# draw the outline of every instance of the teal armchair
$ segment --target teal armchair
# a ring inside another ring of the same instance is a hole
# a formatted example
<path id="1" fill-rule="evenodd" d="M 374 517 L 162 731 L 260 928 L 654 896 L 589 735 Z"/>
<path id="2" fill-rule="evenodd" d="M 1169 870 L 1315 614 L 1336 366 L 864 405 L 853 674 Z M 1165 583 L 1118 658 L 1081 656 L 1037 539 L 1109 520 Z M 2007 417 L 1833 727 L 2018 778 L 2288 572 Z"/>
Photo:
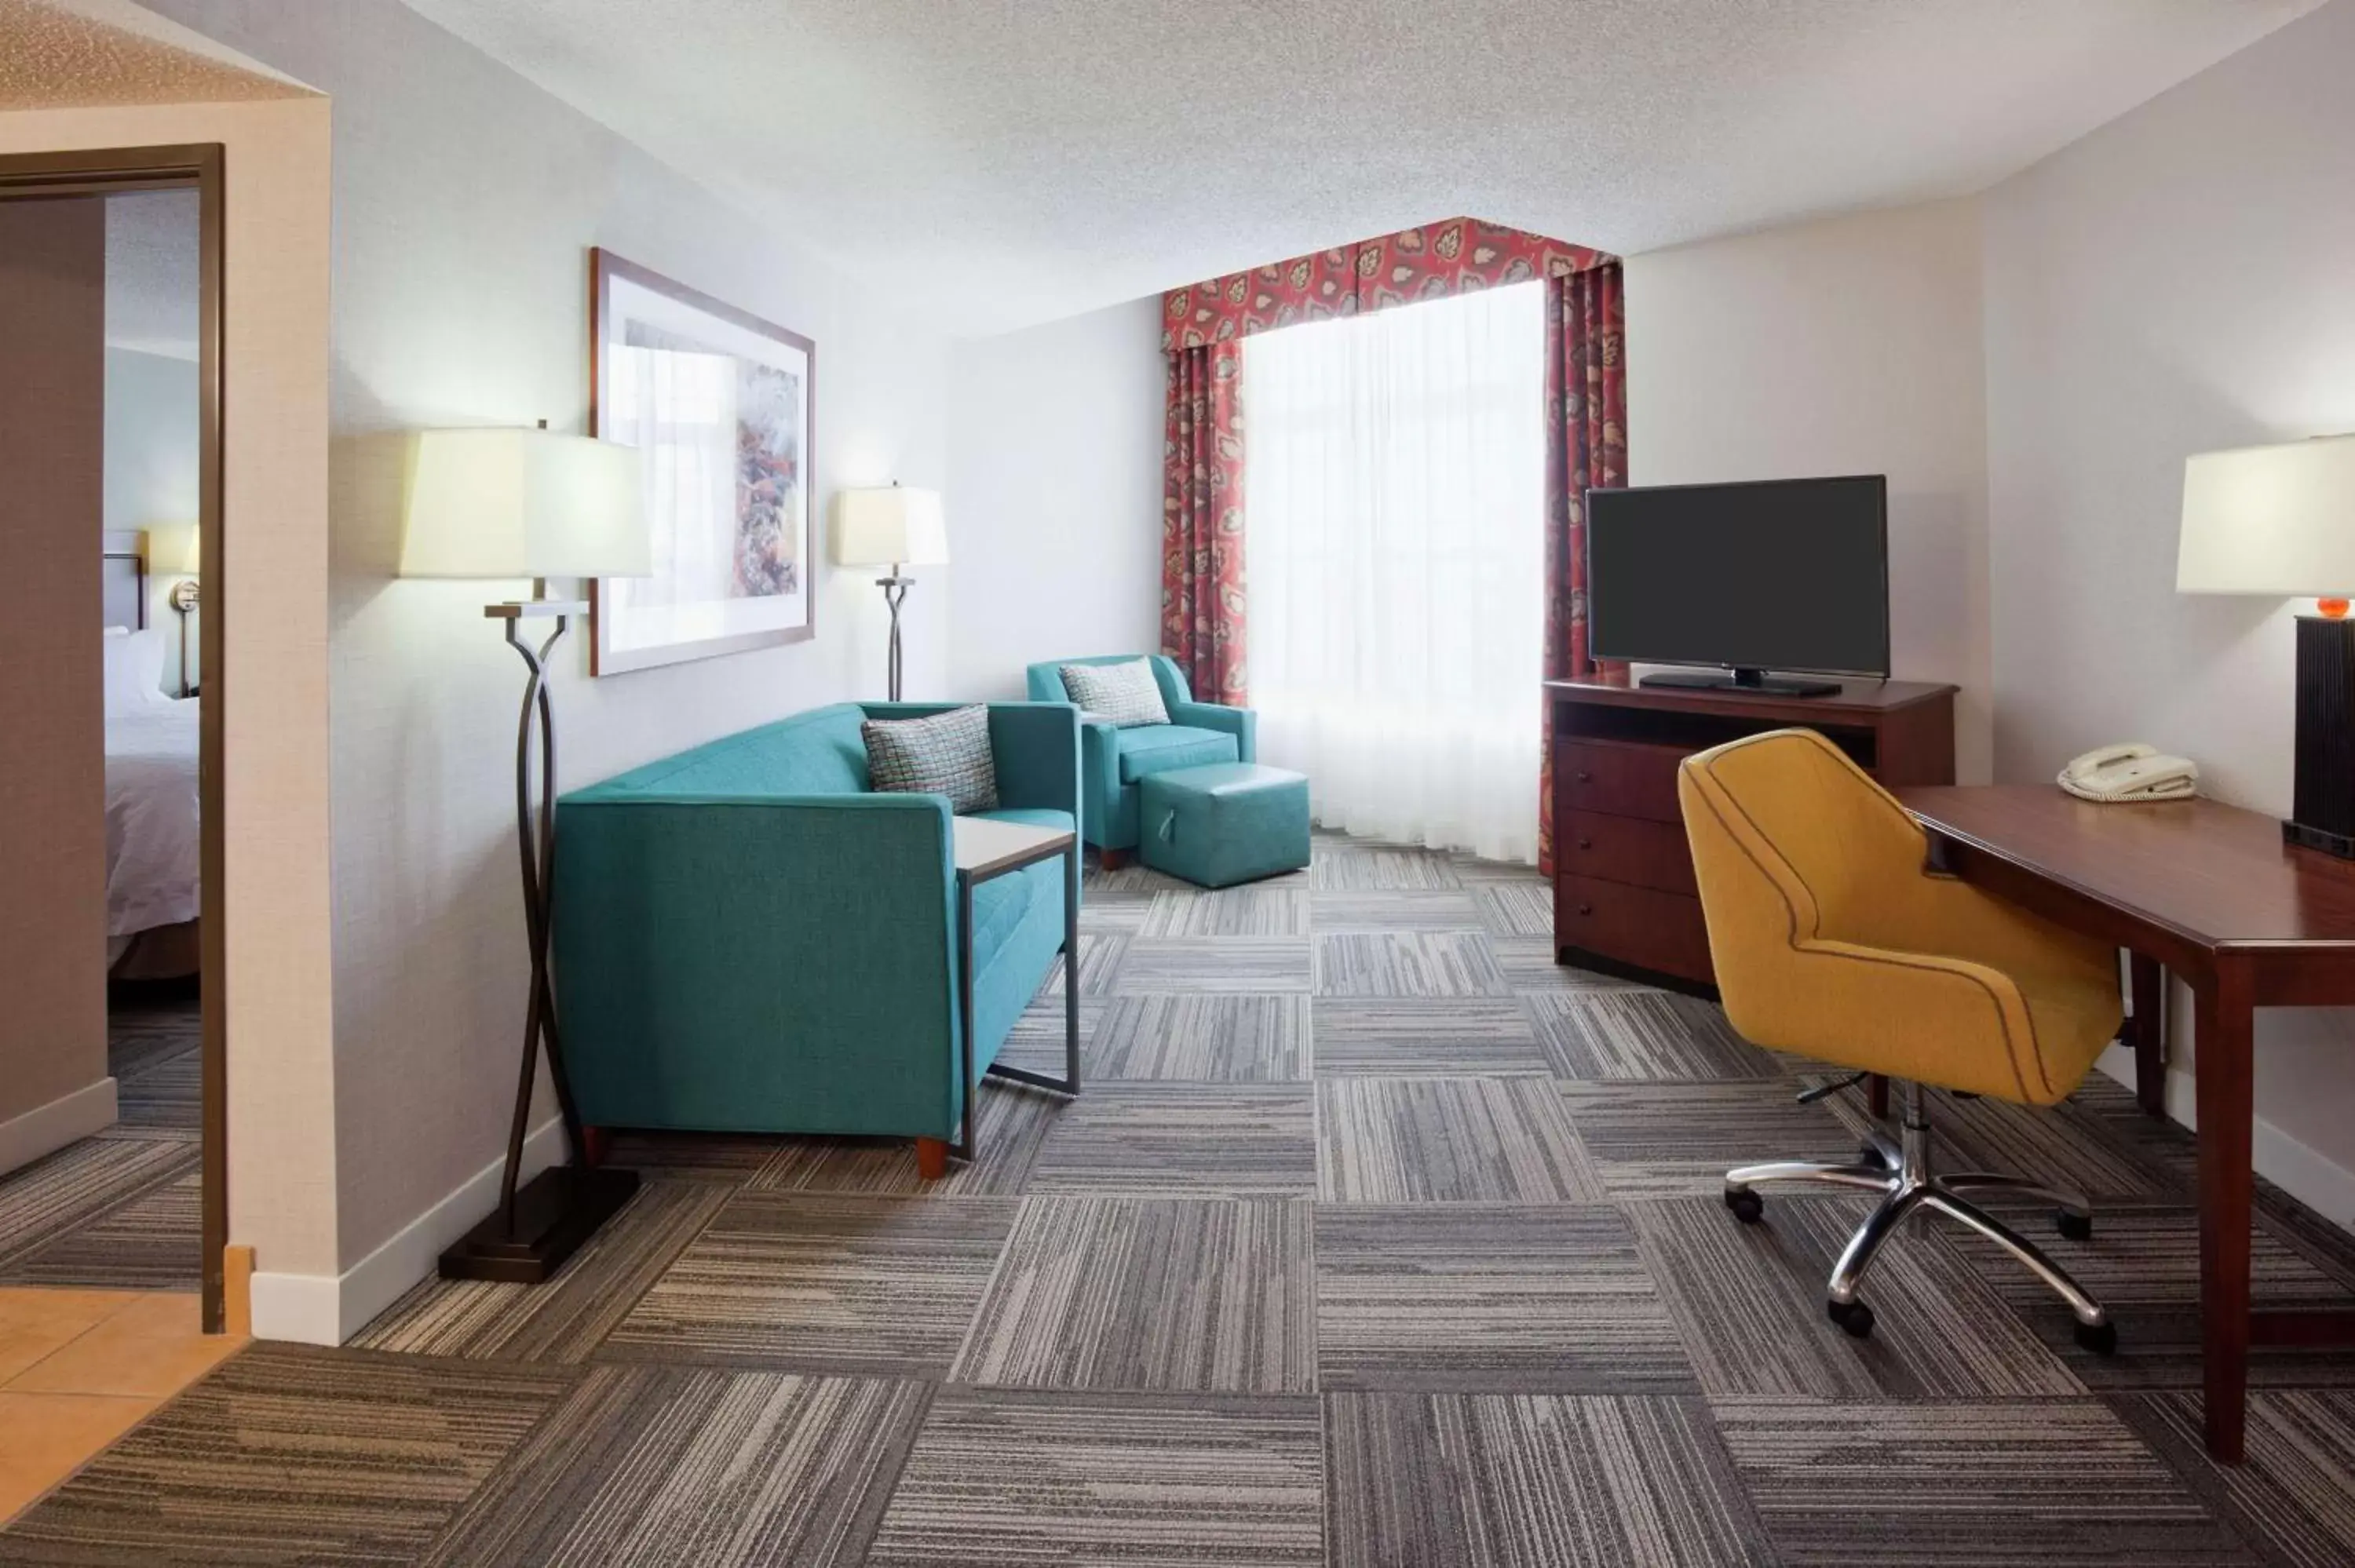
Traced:
<path id="1" fill-rule="evenodd" d="M 822 708 L 676 755 L 561 798 L 552 920 L 554 977 L 570 1082 L 584 1124 L 599 1127 L 954 1138 L 963 1105 L 952 816 L 944 796 L 871 791 L 859 725 L 865 717 L 915 717 L 953 705 L 844 705 Z M 974 897 L 975 1074 L 984 1073 L 1050 971 L 1064 939 L 1068 863 L 1058 857 L 977 885 Z M 1082 807 L 1077 711 L 1066 704 L 988 704 L 1001 805 L 987 816 L 1043 826 L 1074 828 Z"/>
<path id="2" fill-rule="evenodd" d="M 1147 656 L 1172 723 L 1123 729 L 1081 714 L 1082 838 L 1112 858 L 1135 848 L 1139 839 L 1137 780 L 1151 773 L 1212 763 L 1256 761 L 1256 714 L 1250 709 L 1193 701 L 1187 681 L 1172 660 L 1159 655 L 1123 654 L 1055 660 L 1028 666 L 1028 691 L 1034 703 L 1071 703 L 1060 674 L 1062 664 L 1117 664 Z"/>

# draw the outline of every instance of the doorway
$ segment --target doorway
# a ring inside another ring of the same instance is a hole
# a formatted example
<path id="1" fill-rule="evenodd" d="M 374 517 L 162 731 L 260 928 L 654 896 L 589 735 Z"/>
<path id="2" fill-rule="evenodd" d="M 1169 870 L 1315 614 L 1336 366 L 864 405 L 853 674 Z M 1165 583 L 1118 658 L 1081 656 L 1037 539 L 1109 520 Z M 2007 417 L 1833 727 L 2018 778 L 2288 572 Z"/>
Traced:
<path id="1" fill-rule="evenodd" d="M 175 318 L 180 301 L 146 300 L 145 326 L 104 334 L 107 344 L 138 357 L 105 366 L 106 380 L 152 382 L 150 416 L 183 393 L 194 399 L 194 481 L 171 505 L 149 499 L 89 516 L 81 547 L 97 575 L 100 629 L 78 628 L 79 589 L 48 609 L 52 652 L 0 671 L 0 682 L 19 681 L 15 705 L 65 713 L 94 672 L 106 707 L 108 927 L 103 965 L 80 954 L 81 924 L 56 938 L 71 962 L 49 969 L 29 954 L 15 963 L 30 991 L 54 980 L 59 1018 L 86 1020 L 82 977 L 93 968 L 120 1006 L 104 1075 L 119 1120 L 80 1142 L 158 1143 L 163 1173 L 149 1186 L 123 1160 L 83 1160 L 133 1182 L 121 1206 L 83 1192 L 112 1224 L 100 1255 L 39 1236 L 7 1244 L 0 1266 L 68 1284 L 75 1268 L 107 1269 L 107 1258 L 136 1258 L 142 1224 L 185 1223 L 186 1160 L 172 1164 L 164 1128 L 184 1140 L 191 1120 L 197 1143 L 196 1277 L 206 1332 L 222 1331 L 228 1218 L 223 613 L 229 546 L 223 514 L 223 148 L 200 144 L 0 155 L 0 215 L 26 234 L 35 214 L 62 215 L 83 244 L 92 218 L 145 243 L 150 271 L 184 264 L 195 271 L 192 309 Z M 88 868 L 71 860 L 73 832 L 44 843 L 36 820 L 18 827 L 20 863 L 51 869 L 82 896 Z M 194 753 L 194 820 L 171 821 L 128 846 L 116 807 L 129 805 L 150 830 L 186 787 L 185 758 Z M 150 863 L 180 860 L 193 840 L 195 883 L 152 864 L 116 899 L 117 855 L 133 851 Z M 0 1171 L 0 1202 L 13 1183 L 25 1202 L 32 1171 L 80 1147 L 69 1140 L 16 1171 Z M 20 437 L 10 457 L 19 474 L 39 473 L 50 457 Z M 37 684 L 48 670 L 70 671 L 71 694 L 42 692 Z M 42 1191 L 70 1207 L 76 1184 L 69 1171 Z M 28 796 L 40 758 L 27 747 L 16 773 Z M 117 772 L 144 780 L 136 800 L 119 800 Z M 37 933 L 40 911 L 17 911 L 14 929 Z M 77 1091 L 37 1108 L 93 1103 Z M 70 648 L 67 637 L 98 643 L 99 658 Z M 28 1050 L 39 1043 L 28 1036 L 0 1045 Z M 75 1207 L 69 1224 L 92 1218 Z"/>

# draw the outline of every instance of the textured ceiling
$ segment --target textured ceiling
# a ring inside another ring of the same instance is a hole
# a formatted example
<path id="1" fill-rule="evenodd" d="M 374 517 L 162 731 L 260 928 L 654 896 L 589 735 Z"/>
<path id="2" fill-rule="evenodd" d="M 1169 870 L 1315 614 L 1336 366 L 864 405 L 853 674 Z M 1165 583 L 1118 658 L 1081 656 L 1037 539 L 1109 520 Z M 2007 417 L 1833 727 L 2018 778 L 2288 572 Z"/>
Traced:
<path id="1" fill-rule="evenodd" d="M 122 0 L 0 0 L 0 110 L 102 107 L 155 103 L 227 101 L 299 95 L 307 90 L 285 79 L 229 57 L 227 52 Z"/>
<path id="2" fill-rule="evenodd" d="M 197 351 L 199 284 L 199 197 L 192 189 L 107 196 L 106 335 L 108 345 L 194 360 Z"/>
<path id="3" fill-rule="evenodd" d="M 1466 213 L 1623 253 L 1849 207 L 1968 192 L 2004 176 L 2305 12 L 2318 0 L 409 0 L 410 4 L 598 120 L 964 331 L 993 331 L 1079 312 L 1231 270 L 1444 216 Z"/>

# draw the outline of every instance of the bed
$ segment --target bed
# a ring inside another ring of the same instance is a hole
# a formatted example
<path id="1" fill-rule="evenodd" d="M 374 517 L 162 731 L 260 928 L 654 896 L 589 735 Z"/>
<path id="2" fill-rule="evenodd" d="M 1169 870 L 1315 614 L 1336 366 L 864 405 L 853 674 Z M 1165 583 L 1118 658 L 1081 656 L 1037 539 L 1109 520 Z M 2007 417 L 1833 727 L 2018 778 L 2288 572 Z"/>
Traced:
<path id="1" fill-rule="evenodd" d="M 198 777 L 198 699 L 174 699 L 162 690 L 165 633 L 146 625 L 146 579 L 136 535 L 109 534 L 105 545 L 105 789 L 108 966 L 112 979 L 158 980 L 194 974 L 199 968 L 200 848 Z"/>

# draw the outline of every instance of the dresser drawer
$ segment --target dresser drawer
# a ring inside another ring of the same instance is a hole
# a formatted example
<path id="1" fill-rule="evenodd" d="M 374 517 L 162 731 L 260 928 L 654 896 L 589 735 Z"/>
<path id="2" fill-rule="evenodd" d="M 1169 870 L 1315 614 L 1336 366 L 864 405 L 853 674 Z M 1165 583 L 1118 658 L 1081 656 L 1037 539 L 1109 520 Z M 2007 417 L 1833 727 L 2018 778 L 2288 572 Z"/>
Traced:
<path id="1" fill-rule="evenodd" d="M 1566 874 L 1694 895 L 1698 889 L 1687 836 L 1681 824 L 1587 811 L 1574 811 L 1565 815 L 1556 827 L 1557 865 Z"/>
<path id="2" fill-rule="evenodd" d="M 1701 982 L 1713 980 L 1704 916 L 1698 898 L 1588 877 L 1564 874 L 1557 877 L 1555 899 L 1555 938 L 1557 949 L 1578 948 L 1628 964 Z"/>
<path id="3" fill-rule="evenodd" d="M 1580 810 L 1680 823 L 1676 785 L 1677 768 L 1688 752 L 1674 747 L 1568 739 L 1557 746 L 1557 806 L 1564 813 Z"/>

